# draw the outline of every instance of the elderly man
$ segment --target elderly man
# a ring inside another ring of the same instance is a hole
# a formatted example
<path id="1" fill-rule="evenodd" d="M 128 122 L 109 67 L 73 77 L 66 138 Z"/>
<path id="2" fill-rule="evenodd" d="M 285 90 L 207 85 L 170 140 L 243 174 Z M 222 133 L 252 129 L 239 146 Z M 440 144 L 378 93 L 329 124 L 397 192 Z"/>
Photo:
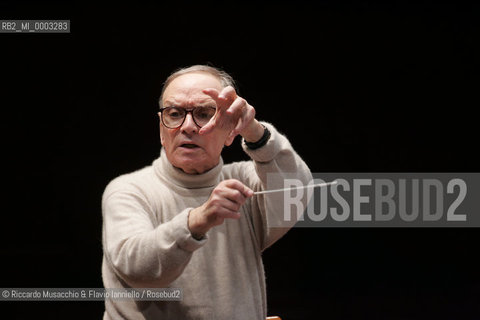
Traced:
<path id="1" fill-rule="evenodd" d="M 162 147 L 160 157 L 150 166 L 114 179 L 105 190 L 102 203 L 103 219 L 103 257 L 102 274 L 105 288 L 180 288 L 184 291 L 182 301 L 159 301 L 107 300 L 104 319 L 265 319 L 267 310 L 265 282 L 261 253 L 286 233 L 289 227 L 272 228 L 283 216 L 282 201 L 274 201 L 267 195 L 254 195 L 254 191 L 263 190 L 267 184 L 267 174 L 281 175 L 292 174 L 306 184 L 312 179 L 309 169 L 295 152 L 287 139 L 270 124 L 257 121 L 254 108 L 236 94 L 232 78 L 221 70 L 208 66 L 196 65 L 173 73 L 165 82 L 160 100 L 160 134 Z M 237 135 L 241 135 L 243 149 L 252 160 L 224 165 L 221 155 L 222 148 L 231 144 Z"/>

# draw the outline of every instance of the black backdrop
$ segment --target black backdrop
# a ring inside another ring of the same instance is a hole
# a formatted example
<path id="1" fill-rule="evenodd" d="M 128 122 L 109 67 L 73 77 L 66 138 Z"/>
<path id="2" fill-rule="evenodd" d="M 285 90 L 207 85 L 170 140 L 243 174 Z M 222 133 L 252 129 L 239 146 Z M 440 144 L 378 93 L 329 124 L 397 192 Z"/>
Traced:
<path id="1" fill-rule="evenodd" d="M 2 207 L 0 225 L 0 287 L 101 287 L 101 219 L 100 202 L 103 189 L 112 178 L 150 164 L 158 156 L 160 146 L 156 104 L 164 78 L 177 67 L 207 62 L 225 69 L 237 79 L 241 95 L 256 107 L 258 118 L 271 122 L 291 139 L 293 146 L 315 172 L 478 172 L 478 129 L 475 111 L 478 107 L 478 27 L 479 5 L 454 1 L 345 1 L 196 2 L 147 4 L 133 3 L 110 6 L 82 3 L 14 1 L 0 3 L 0 19 L 71 19 L 71 34 L 0 34 L 0 104 L 3 171 Z M 478 253 L 479 229 L 389 229 L 317 228 L 294 229 L 264 254 L 270 314 L 281 315 L 285 320 L 312 319 L 480 319 L 480 290 Z M 22 319 L 33 315 L 53 319 L 93 319 L 102 317 L 103 304 L 99 302 L 3 302 L 0 311 Z M 245 158 L 238 142 L 223 154 L 226 163 Z"/>

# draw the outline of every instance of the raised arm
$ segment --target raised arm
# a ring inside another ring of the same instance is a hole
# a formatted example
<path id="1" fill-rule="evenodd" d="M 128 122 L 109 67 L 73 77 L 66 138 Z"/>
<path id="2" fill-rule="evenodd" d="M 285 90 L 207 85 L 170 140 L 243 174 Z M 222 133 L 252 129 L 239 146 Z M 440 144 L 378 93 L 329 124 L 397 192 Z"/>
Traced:
<path id="1" fill-rule="evenodd" d="M 200 134 L 208 132 L 217 126 L 231 129 L 231 138 L 239 134 L 243 139 L 243 147 L 246 153 L 254 160 L 254 164 L 248 163 L 243 163 L 239 174 L 246 185 L 255 190 L 261 190 L 267 187 L 271 189 L 283 188 L 285 179 L 294 178 L 304 186 L 313 180 L 312 175 L 308 167 L 295 151 L 286 137 L 278 132 L 271 124 L 261 123 L 255 119 L 255 109 L 244 99 L 238 96 L 232 87 L 226 87 L 220 93 L 215 89 L 206 89 L 202 91 L 214 99 L 217 105 L 217 112 L 208 124 L 201 129 Z M 252 206 L 251 211 L 255 232 L 261 248 L 265 249 L 286 233 L 295 222 L 295 218 L 290 221 L 284 221 L 285 202 L 283 193 L 254 196 L 250 202 Z M 255 149 L 249 148 L 245 142 L 255 143 L 261 139 L 266 129 L 270 131 L 270 137 L 263 146 Z M 300 200 L 305 208 L 308 201 L 307 196 L 303 196 Z"/>

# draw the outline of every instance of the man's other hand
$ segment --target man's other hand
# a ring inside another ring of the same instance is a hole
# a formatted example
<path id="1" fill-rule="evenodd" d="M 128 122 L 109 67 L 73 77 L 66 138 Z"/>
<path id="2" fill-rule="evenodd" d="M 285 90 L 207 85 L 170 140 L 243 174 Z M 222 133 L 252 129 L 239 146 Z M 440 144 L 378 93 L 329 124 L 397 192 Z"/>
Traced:
<path id="1" fill-rule="evenodd" d="M 240 215 L 239 210 L 248 198 L 253 196 L 253 191 L 238 180 L 232 179 L 223 181 L 216 186 L 212 192 L 208 200 L 201 206 L 190 211 L 188 222 L 188 226 L 193 237 L 197 239 L 203 238 L 207 231 L 213 227 L 222 224 L 225 219 L 239 219 Z"/>

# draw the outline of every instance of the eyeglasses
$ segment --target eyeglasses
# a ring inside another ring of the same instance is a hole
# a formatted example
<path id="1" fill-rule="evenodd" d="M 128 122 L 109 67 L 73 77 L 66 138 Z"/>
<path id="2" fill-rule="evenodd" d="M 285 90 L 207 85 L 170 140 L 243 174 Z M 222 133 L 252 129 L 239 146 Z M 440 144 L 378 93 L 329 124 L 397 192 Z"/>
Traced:
<path id="1" fill-rule="evenodd" d="M 188 109 L 177 107 L 170 107 L 160 108 L 161 116 L 161 120 L 164 126 L 171 129 L 176 129 L 183 125 L 187 114 L 191 112 L 194 123 L 200 128 L 207 124 L 214 115 L 215 115 L 216 109 L 215 107 L 205 106 L 200 106 L 194 108 Z"/>

